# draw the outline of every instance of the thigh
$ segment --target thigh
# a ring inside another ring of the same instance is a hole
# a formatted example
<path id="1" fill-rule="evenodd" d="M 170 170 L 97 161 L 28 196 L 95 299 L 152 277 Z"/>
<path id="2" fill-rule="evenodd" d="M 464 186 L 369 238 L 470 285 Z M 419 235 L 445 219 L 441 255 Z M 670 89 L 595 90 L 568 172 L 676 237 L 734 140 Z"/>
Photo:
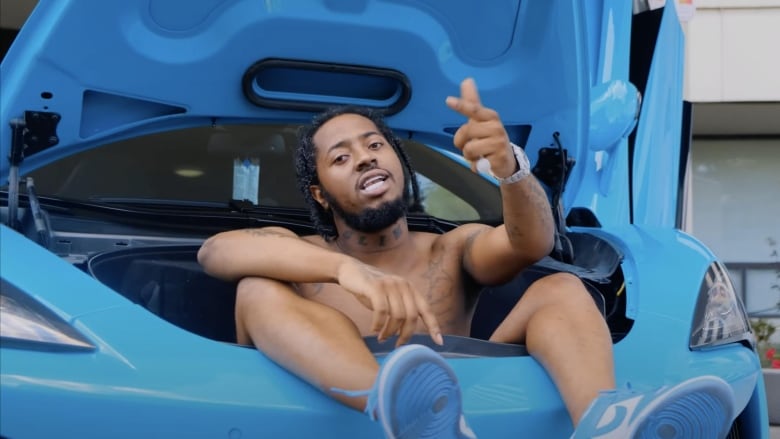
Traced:
<path id="1" fill-rule="evenodd" d="M 533 316 L 544 307 L 551 306 L 574 309 L 588 303 L 592 305 L 593 301 L 584 284 L 578 277 L 569 273 L 559 272 L 542 277 L 531 284 L 503 321 L 499 325 L 490 337 L 490 341 L 509 343 L 524 343 L 527 330 L 528 323 Z"/>
<path id="2" fill-rule="evenodd" d="M 344 327 L 350 332 L 360 333 L 354 320 L 342 311 L 328 304 L 319 302 L 302 296 L 291 284 L 271 279 L 256 277 L 247 277 L 240 281 L 237 288 L 235 315 L 237 340 L 239 344 L 256 345 L 264 339 L 285 337 L 285 332 L 302 332 L 310 327 L 323 328 L 334 326 Z"/>

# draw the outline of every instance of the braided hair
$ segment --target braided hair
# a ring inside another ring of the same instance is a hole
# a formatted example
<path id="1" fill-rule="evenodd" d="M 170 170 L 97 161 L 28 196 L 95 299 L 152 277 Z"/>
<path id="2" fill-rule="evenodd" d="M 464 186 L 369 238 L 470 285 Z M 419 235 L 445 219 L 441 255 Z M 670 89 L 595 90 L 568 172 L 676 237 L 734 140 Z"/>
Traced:
<path id="1" fill-rule="evenodd" d="M 373 122 L 379 131 L 388 141 L 401 161 L 404 171 L 404 186 L 403 199 L 405 203 L 407 212 L 419 212 L 423 211 L 418 181 L 407 154 L 402 145 L 402 141 L 386 124 L 381 114 L 366 107 L 350 106 L 344 106 L 331 108 L 314 117 L 310 125 L 302 127 L 299 133 L 299 145 L 295 154 L 295 166 L 298 179 L 298 186 L 310 210 L 310 216 L 317 231 L 326 241 L 332 241 L 338 237 L 332 211 L 324 209 L 314 198 L 310 191 L 310 186 L 320 184 L 316 167 L 316 147 L 313 140 L 314 135 L 325 123 L 338 116 L 346 114 L 354 114 L 365 117 Z"/>

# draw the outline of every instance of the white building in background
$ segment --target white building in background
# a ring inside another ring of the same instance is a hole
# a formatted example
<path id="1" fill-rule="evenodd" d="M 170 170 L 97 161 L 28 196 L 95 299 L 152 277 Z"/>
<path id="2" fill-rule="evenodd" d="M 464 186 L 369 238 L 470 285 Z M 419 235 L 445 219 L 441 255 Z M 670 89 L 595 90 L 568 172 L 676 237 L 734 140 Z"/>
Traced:
<path id="1" fill-rule="evenodd" d="M 736 286 L 750 314 L 780 317 L 780 202 L 780 47 L 780 0 L 694 0 L 695 14 L 683 24 L 686 34 L 686 61 L 685 98 L 693 103 L 693 141 L 685 229 L 704 242 L 727 263 Z M 780 342 L 780 333 L 774 339 Z"/>

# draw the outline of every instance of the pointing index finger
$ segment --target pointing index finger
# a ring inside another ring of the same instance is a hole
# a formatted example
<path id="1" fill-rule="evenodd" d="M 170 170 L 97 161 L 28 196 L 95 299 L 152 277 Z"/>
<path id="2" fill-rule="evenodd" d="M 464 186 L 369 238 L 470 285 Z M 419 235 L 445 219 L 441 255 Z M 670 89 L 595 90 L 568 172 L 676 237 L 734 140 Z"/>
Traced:
<path id="1" fill-rule="evenodd" d="M 461 84 L 460 91 L 462 96 L 458 97 L 450 96 L 446 98 L 446 103 L 450 108 L 468 118 L 479 121 L 486 121 L 495 117 L 495 112 L 489 108 L 483 107 L 473 78 L 467 78 Z"/>
<path id="2" fill-rule="evenodd" d="M 481 105 L 481 101 L 477 89 L 476 84 L 473 78 L 465 78 L 461 83 L 460 87 L 461 99 L 471 102 L 477 105 Z"/>
<path id="3" fill-rule="evenodd" d="M 437 319 L 431 310 L 427 302 L 420 296 L 415 296 L 415 298 L 419 312 L 419 314 L 428 330 L 431 337 L 434 342 L 439 345 L 443 345 L 443 341 L 442 332 L 437 320 Z"/>

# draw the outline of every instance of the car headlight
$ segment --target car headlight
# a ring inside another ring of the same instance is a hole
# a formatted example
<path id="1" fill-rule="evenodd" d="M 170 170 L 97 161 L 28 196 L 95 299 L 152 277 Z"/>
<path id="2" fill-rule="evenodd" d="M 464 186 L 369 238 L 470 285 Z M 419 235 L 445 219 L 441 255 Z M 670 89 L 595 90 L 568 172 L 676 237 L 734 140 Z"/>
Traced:
<path id="1" fill-rule="evenodd" d="M 54 351 L 71 350 L 94 350 L 95 346 L 87 338 L 50 310 L 5 280 L 0 278 L 0 343 L 5 347 Z"/>
<path id="2" fill-rule="evenodd" d="M 724 266 L 717 262 L 713 262 L 708 269 L 700 286 L 699 295 L 694 315 L 690 339 L 690 349 L 701 349 L 735 342 L 746 341 L 755 344 L 748 317 L 744 307 L 737 295 L 726 270 Z"/>

